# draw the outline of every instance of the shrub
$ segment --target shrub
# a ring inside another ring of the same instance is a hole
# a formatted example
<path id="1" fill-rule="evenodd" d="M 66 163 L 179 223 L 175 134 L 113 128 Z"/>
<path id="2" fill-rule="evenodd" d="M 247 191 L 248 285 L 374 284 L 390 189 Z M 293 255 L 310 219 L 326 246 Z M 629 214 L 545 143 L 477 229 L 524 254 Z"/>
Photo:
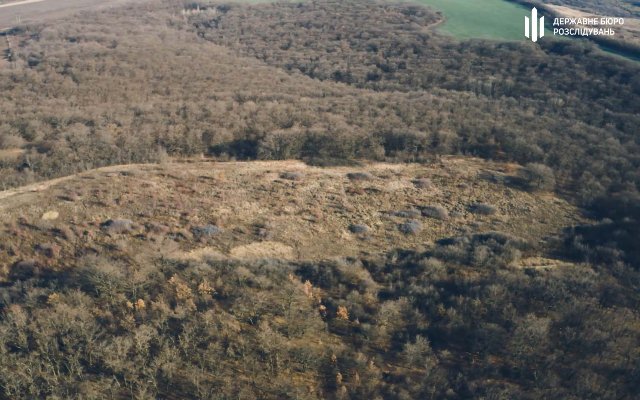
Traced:
<path id="1" fill-rule="evenodd" d="M 422 225 L 420 221 L 414 220 L 410 220 L 408 221 L 403 223 L 399 225 L 399 230 L 406 235 L 415 235 L 419 233 L 422 229 Z"/>
<path id="2" fill-rule="evenodd" d="M 347 173 L 347 178 L 352 181 L 368 181 L 373 180 L 373 176 L 370 173 L 366 172 L 356 172 L 352 173 Z"/>
<path id="3" fill-rule="evenodd" d="M 304 179 L 304 174 L 300 172 L 294 171 L 292 172 L 283 172 L 280 176 L 281 179 L 296 181 L 300 181 Z"/>
<path id="4" fill-rule="evenodd" d="M 529 163 L 519 171 L 519 175 L 526 187 L 531 190 L 546 190 L 550 191 L 555 189 L 556 182 L 553 170 L 549 167 L 545 165 L 537 163 Z"/>
<path id="5" fill-rule="evenodd" d="M 355 234 L 362 234 L 367 233 L 371 230 L 370 229 L 367 225 L 361 224 L 351 224 L 349 227 L 350 232 L 354 233 Z"/>
<path id="6" fill-rule="evenodd" d="M 193 227 L 191 230 L 193 234 L 196 238 L 211 237 L 219 234 L 223 232 L 221 228 L 215 225 L 208 224 L 206 225 L 197 227 Z"/>
<path id="7" fill-rule="evenodd" d="M 60 246 L 54 243 L 45 243 L 43 244 L 39 244 L 36 246 L 36 250 L 43 255 L 48 258 L 58 258 L 60 254 L 61 249 Z"/>
<path id="8" fill-rule="evenodd" d="M 433 184 L 430 179 L 426 178 L 419 178 L 412 181 L 412 182 L 416 188 L 423 189 L 431 189 L 433 188 Z"/>
<path id="9" fill-rule="evenodd" d="M 130 232 L 133 228 L 133 222 L 128 219 L 109 219 L 100 226 L 107 232 L 113 234 L 126 233 Z"/>
<path id="10" fill-rule="evenodd" d="M 39 276 L 41 268 L 37 261 L 33 260 L 23 260 L 17 262 L 11 267 L 10 272 L 9 278 L 13 280 L 24 280 L 30 278 Z"/>
<path id="11" fill-rule="evenodd" d="M 416 210 L 403 210 L 399 211 L 396 211 L 392 212 L 392 215 L 397 217 L 406 218 L 418 218 L 422 215 L 420 211 Z"/>
<path id="12" fill-rule="evenodd" d="M 422 336 L 417 335 L 414 343 L 408 342 L 404 344 L 402 354 L 408 364 L 415 367 L 427 367 L 428 369 L 433 368 L 437 362 L 437 360 L 434 354 L 428 339 Z"/>
<path id="13" fill-rule="evenodd" d="M 530 248 L 530 244 L 526 240 L 507 234 L 500 232 L 491 231 L 477 234 L 441 239 L 437 241 L 437 246 L 434 251 L 434 255 L 442 260 L 449 261 L 454 261 L 462 264 L 483 267 L 491 266 L 494 267 L 503 267 L 519 259 L 522 253 Z"/>
<path id="14" fill-rule="evenodd" d="M 22 137 L 15 135 L 7 134 L 9 135 L 0 135 L 0 149 L 8 149 L 19 148 L 23 147 L 26 142 Z"/>
<path id="15" fill-rule="evenodd" d="M 497 211 L 496 207 L 489 204 L 483 203 L 473 203 L 469 208 L 472 213 L 482 215 L 492 215 L 496 213 Z"/>
<path id="16" fill-rule="evenodd" d="M 449 218 L 449 216 L 448 212 L 444 207 L 436 205 L 437 206 L 427 206 L 423 208 L 422 209 L 422 214 L 423 216 L 440 220 L 445 220 Z"/>

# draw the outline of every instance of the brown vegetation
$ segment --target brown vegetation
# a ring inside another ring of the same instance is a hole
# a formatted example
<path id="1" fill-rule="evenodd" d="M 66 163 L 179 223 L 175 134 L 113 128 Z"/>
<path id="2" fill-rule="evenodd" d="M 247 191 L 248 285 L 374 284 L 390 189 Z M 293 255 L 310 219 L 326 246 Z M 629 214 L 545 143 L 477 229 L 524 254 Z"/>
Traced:
<path id="1" fill-rule="evenodd" d="M 0 185 L 10 187 L 58 176 L 64 177 L 0 193 L 0 398 L 329 398 L 344 399 L 583 398 L 616 399 L 633 397 L 640 389 L 639 249 L 640 161 L 636 127 L 640 126 L 640 83 L 637 65 L 605 57 L 585 43 L 546 41 L 536 48 L 529 44 L 476 41 L 455 42 L 430 30 L 440 17 L 419 6 L 361 0 L 346 2 L 322 1 L 252 5 L 161 2 L 103 10 L 54 24 L 23 26 L 11 33 L 16 44 L 12 62 L 0 65 Z M 590 206 L 588 218 L 569 201 Z M 237 161 L 295 158 L 307 161 Z M 232 162 L 202 161 L 201 155 Z M 124 165 L 76 173 L 112 164 Z"/>
<path id="2" fill-rule="evenodd" d="M 427 399 L 496 396 L 530 399 L 552 396 L 618 398 L 638 390 L 636 376 L 640 320 L 634 311 L 639 299 L 623 285 L 606 268 L 537 257 L 549 249 L 537 244 L 537 238 L 559 234 L 558 229 L 577 219 L 576 210 L 560 200 L 479 179 L 479 172 L 504 167 L 476 160 L 446 158 L 434 165 L 375 165 L 323 169 L 290 162 L 176 164 L 114 168 L 82 174 L 37 192 L 7 194 L 2 209 L 4 226 L 0 236 L 1 264 L 9 266 L 0 289 L 0 398 L 87 397 L 136 398 L 352 398 Z M 425 217 L 415 240 L 395 230 L 396 217 L 382 222 L 355 244 L 342 235 L 340 247 L 333 244 L 348 220 L 385 213 L 391 204 L 409 206 L 437 198 L 456 210 L 473 198 L 489 198 L 499 190 L 510 200 L 500 206 L 504 221 L 491 221 L 469 214 L 450 225 Z M 348 199 L 339 197 L 351 183 L 345 172 L 369 172 L 375 179 L 366 183 L 365 194 Z M 240 247 L 290 242 L 298 255 L 285 260 L 282 254 L 234 251 Z M 306 210 L 319 195 L 323 221 L 307 220 Z M 438 191 L 424 191 L 411 184 L 416 176 L 428 177 Z M 289 170 L 304 171 L 305 181 L 283 181 L 279 175 Z M 41 203 L 57 210 L 58 218 L 41 220 Z M 255 236 L 254 225 L 273 231 L 269 242 Z M 83 199 L 70 201 L 59 196 L 84 187 Z M 455 234 L 466 222 L 486 222 L 462 233 Z M 216 233 L 202 242 L 191 233 L 197 226 L 200 236 Z M 526 233 L 526 239 L 492 229 Z M 288 240 L 287 228 L 297 233 Z M 305 228 L 314 234 L 305 238 Z"/>
<path id="3" fill-rule="evenodd" d="M 560 199 L 479 178 L 482 172 L 502 170 L 503 165 L 469 158 L 445 157 L 435 163 L 419 165 L 367 164 L 360 166 L 324 168 L 307 166 L 300 162 L 168 163 L 162 166 L 127 166 L 106 168 L 55 181 L 50 185 L 44 182 L 28 190 L 1 192 L 0 216 L 7 223 L 5 232 L 0 235 L 8 252 L 0 252 L 0 262 L 7 265 L 29 259 L 38 259 L 40 246 L 52 242 L 60 247 L 60 256 L 47 261 L 47 265 L 69 267 L 69 257 L 84 251 L 101 254 L 118 248 L 125 239 L 137 251 L 145 253 L 156 247 L 177 257 L 189 257 L 192 252 L 204 249 L 221 257 L 250 258 L 323 259 L 328 257 L 379 254 L 392 245 L 416 249 L 443 236 L 453 235 L 461 230 L 498 230 L 532 239 L 547 235 L 559 235 L 564 227 L 586 222 L 575 207 Z M 494 204 L 494 215 L 477 215 L 469 208 L 478 201 Z M 432 188 L 428 190 L 417 188 L 412 183 L 417 176 L 428 177 Z M 305 176 L 304 180 L 285 180 L 280 177 L 289 170 Z M 350 174 L 366 175 L 369 181 L 352 181 L 346 177 Z M 20 237 L 19 243 L 11 239 L 11 235 Z M 527 231 L 520 232 L 526 223 Z"/>
<path id="4" fill-rule="evenodd" d="M 549 41 L 533 53 L 527 45 L 484 42 L 456 42 L 429 32 L 429 25 L 439 18 L 420 7 L 391 5 L 364 1 L 345 4 L 326 1 L 300 4 L 201 6 L 201 12 L 185 17 L 177 6 L 166 4 L 151 13 L 139 6 L 107 10 L 92 15 L 89 23 L 74 18 L 51 26 L 30 26 L 18 31 L 15 67 L 0 70 L 4 101 L 0 118 L 0 140 L 25 152 L 14 159 L 0 159 L 2 185 L 11 186 L 109 164 L 163 160 L 167 153 L 174 156 L 206 153 L 218 157 L 277 159 L 300 158 L 323 164 L 344 163 L 353 158 L 424 161 L 441 154 L 461 153 L 551 166 L 562 187 L 575 188 L 578 199 L 585 202 L 621 186 L 635 187 L 638 181 L 637 143 L 632 140 L 638 121 L 638 66 L 595 54 L 586 44 Z"/>

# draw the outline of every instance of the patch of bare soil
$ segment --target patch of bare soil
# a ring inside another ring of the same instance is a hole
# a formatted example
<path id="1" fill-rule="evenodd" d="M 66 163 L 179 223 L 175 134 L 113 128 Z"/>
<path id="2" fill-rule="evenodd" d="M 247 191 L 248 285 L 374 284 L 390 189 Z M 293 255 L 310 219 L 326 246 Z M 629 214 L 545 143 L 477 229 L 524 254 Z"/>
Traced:
<path id="1" fill-rule="evenodd" d="M 234 258 L 243 259 L 262 259 L 266 258 L 279 259 L 291 259 L 295 258 L 294 250 L 292 247 L 282 243 L 270 241 L 265 241 L 263 242 L 255 242 L 245 245 L 235 247 L 230 250 L 230 256 Z"/>
<path id="2" fill-rule="evenodd" d="M 545 270 L 551 270 L 561 268 L 577 266 L 575 264 L 560 260 L 542 257 L 530 257 L 519 260 L 515 266 L 522 269 Z"/>
<path id="3" fill-rule="evenodd" d="M 0 161 L 12 161 L 16 159 L 25 153 L 25 150 L 17 148 L 13 148 L 15 149 L 0 149 Z"/>

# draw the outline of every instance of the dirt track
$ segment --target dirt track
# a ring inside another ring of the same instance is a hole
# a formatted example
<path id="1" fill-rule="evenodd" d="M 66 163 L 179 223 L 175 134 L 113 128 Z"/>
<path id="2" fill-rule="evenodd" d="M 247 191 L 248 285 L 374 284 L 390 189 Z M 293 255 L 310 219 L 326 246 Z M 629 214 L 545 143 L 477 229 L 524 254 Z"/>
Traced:
<path id="1" fill-rule="evenodd" d="M 8 206 L 25 201 L 30 194 L 44 191 L 55 185 L 89 174 L 116 172 L 128 171 L 132 169 L 143 169 L 153 164 L 125 164 L 99 168 L 84 172 L 72 175 L 34 183 L 16 188 L 3 191 L 0 191 L 0 210 Z"/>
<path id="2" fill-rule="evenodd" d="M 48 19 L 57 18 L 65 16 L 81 10 L 109 7 L 129 2 L 129 0 L 33 0 L 8 3 L 0 6 L 0 31 L 14 27 L 19 22 L 23 24 L 26 23 L 39 22 Z"/>

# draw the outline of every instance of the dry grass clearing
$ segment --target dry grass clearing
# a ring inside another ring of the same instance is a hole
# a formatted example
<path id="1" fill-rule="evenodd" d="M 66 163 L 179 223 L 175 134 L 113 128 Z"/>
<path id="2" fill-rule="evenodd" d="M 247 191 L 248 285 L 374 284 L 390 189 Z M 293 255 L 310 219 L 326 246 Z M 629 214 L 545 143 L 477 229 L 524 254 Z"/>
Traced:
<path id="1" fill-rule="evenodd" d="M 104 168 L 73 176 L 0 193 L 0 216 L 2 220 L 0 263 L 6 270 L 20 260 L 32 260 L 53 267 L 72 264 L 83 257 L 114 251 L 124 257 L 156 256 L 160 253 L 188 258 L 205 256 L 250 259 L 268 258 L 306 260 L 377 255 L 395 248 L 420 249 L 438 239 L 471 232 L 499 231 L 528 239 L 535 243 L 581 221 L 577 209 L 549 193 L 530 193 L 506 185 L 491 177 L 513 173 L 513 166 L 472 159 L 450 157 L 429 165 L 366 164 L 358 167 L 317 168 L 297 161 L 265 162 L 200 162 L 158 165 L 130 165 Z M 475 211 L 477 204 L 488 205 L 489 212 Z M 437 208 L 441 213 L 435 215 L 423 210 Z"/>

